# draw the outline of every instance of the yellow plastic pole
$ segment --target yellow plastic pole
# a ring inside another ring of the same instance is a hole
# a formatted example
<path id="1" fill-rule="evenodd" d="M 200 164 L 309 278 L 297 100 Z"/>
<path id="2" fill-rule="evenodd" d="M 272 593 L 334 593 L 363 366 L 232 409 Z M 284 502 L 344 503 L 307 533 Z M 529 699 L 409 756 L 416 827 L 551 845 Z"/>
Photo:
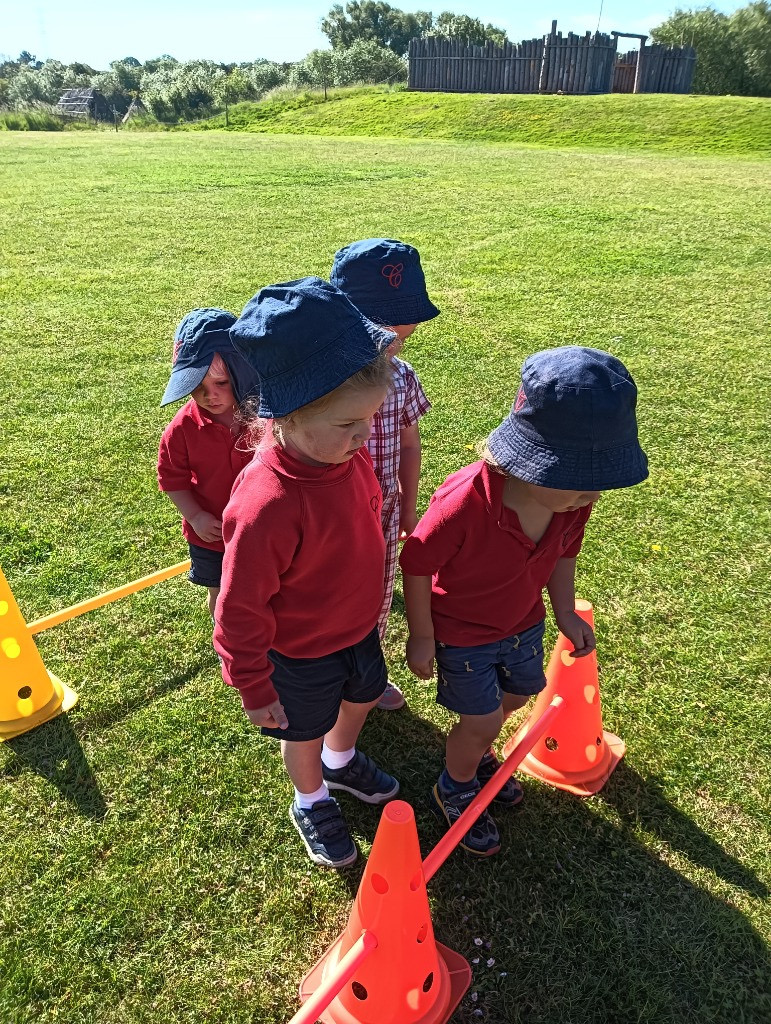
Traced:
<path id="1" fill-rule="evenodd" d="M 136 592 L 189 570 L 192 563 L 188 560 L 165 569 L 161 570 L 90 599 L 84 601 L 27 624 L 28 632 L 33 635 Z"/>

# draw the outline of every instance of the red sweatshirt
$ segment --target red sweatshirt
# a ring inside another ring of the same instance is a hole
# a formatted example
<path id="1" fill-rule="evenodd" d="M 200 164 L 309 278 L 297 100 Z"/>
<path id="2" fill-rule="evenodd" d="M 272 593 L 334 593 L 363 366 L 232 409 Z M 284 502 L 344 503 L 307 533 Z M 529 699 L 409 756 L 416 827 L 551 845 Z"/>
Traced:
<path id="1" fill-rule="evenodd" d="M 580 549 L 591 506 L 570 512 L 555 513 L 542 539 L 536 544 L 523 533 L 516 513 L 502 505 L 505 476 L 491 471 L 485 462 L 477 462 L 449 476 L 432 497 L 429 508 L 403 546 L 400 562 L 404 574 L 433 577 L 431 607 L 436 640 L 454 646 L 476 646 L 497 641 L 532 627 L 546 616 L 542 593 L 559 559 L 576 557 Z"/>
<path id="2" fill-rule="evenodd" d="M 213 644 L 222 659 L 224 681 L 240 690 L 245 709 L 262 708 L 278 698 L 271 681 L 270 648 L 293 658 L 318 658 L 360 642 L 375 626 L 383 597 L 385 543 L 380 523 L 381 493 L 366 447 L 343 465 L 311 466 L 300 462 L 268 440 L 236 481 L 222 521 L 225 552 Z"/>

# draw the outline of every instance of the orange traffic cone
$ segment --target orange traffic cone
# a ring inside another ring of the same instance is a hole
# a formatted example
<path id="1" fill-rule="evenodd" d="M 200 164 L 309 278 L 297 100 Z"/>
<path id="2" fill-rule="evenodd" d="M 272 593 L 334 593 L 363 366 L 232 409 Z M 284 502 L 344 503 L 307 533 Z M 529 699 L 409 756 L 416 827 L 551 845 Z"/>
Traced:
<path id="1" fill-rule="evenodd" d="M 300 999 L 306 1001 L 337 969 L 340 962 L 365 930 L 375 937 L 378 947 L 359 965 L 354 974 L 318 1019 L 325 1024 L 446 1024 L 471 983 L 471 969 L 465 958 L 436 942 L 433 933 L 413 809 L 406 802 L 396 800 L 385 807 L 347 927 L 300 983 Z"/>
<path id="2" fill-rule="evenodd" d="M 0 569 L 0 741 L 22 734 L 70 709 L 77 701 L 76 694 L 47 671 L 4 575 Z"/>
<path id="3" fill-rule="evenodd" d="M 546 671 L 547 685 L 538 697 L 530 717 L 518 734 L 508 741 L 504 750 L 505 755 L 527 731 L 529 722 L 534 722 L 545 710 L 556 693 L 564 699 L 564 709 L 550 733 L 539 741 L 521 763 L 520 770 L 553 786 L 581 796 L 588 796 L 596 793 L 602 788 L 626 750 L 626 745 L 618 736 L 603 730 L 596 653 L 579 658 L 571 657 L 572 644 L 560 632 Z M 576 612 L 594 628 L 592 605 L 589 601 L 576 600 Z"/>

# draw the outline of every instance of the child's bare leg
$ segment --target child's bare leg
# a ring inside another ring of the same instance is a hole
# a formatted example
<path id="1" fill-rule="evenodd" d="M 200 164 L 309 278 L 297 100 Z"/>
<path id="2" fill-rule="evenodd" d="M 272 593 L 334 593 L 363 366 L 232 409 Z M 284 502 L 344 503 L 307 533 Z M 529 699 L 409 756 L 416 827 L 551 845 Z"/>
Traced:
<path id="1" fill-rule="evenodd" d="M 459 720 L 451 729 L 448 735 L 446 746 L 446 765 L 449 776 L 458 782 L 468 782 L 474 778 L 481 759 L 500 732 L 504 719 L 504 710 L 500 708 L 488 715 L 473 715 L 461 714 Z"/>
<path id="2" fill-rule="evenodd" d="M 220 587 L 208 587 L 208 609 L 213 620 L 214 618 L 216 601 L 221 589 Z"/>
<path id="3" fill-rule="evenodd" d="M 360 732 L 370 710 L 377 706 L 378 700 L 362 704 L 342 700 L 338 717 L 334 727 L 325 735 L 324 740 L 328 748 L 335 751 L 347 751 L 355 746 Z"/>
<path id="4" fill-rule="evenodd" d="M 515 711 L 525 706 L 531 698 L 526 695 L 523 696 L 504 692 L 503 697 L 503 715 L 504 721 Z"/>
<path id="5" fill-rule="evenodd" d="M 301 793 L 314 793 L 323 785 L 321 759 L 322 738 L 305 741 L 281 741 L 281 751 L 287 772 L 296 790 Z"/>

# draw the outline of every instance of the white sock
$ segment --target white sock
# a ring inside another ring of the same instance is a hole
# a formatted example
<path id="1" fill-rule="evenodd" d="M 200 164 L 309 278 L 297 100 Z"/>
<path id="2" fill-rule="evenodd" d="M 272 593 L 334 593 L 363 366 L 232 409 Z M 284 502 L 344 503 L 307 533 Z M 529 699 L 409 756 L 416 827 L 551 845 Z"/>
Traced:
<path id="1" fill-rule="evenodd" d="M 321 787 L 313 793 L 302 793 L 295 788 L 295 805 L 299 808 L 311 809 L 314 803 L 323 800 L 329 799 L 329 792 L 326 784 L 322 783 Z"/>
<path id="2" fill-rule="evenodd" d="M 330 769 L 337 769 L 345 767 L 351 761 L 355 755 L 356 751 L 355 747 L 345 751 L 335 751 L 330 749 L 325 741 L 322 748 L 321 757 L 322 761 L 325 766 Z"/>

